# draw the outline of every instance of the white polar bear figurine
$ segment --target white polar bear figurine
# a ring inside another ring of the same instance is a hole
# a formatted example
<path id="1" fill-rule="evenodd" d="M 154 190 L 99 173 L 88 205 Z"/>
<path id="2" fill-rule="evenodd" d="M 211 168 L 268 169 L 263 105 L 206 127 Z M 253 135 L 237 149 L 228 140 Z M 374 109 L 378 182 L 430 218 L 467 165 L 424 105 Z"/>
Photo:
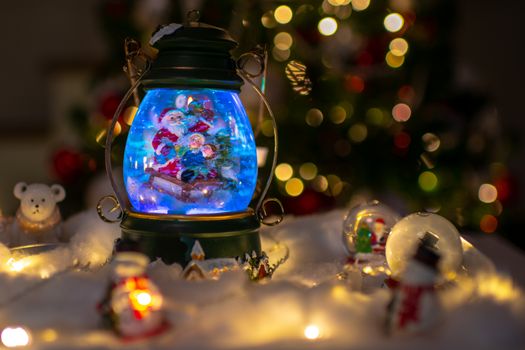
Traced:
<path id="1" fill-rule="evenodd" d="M 14 196 L 20 200 L 20 206 L 18 210 L 14 221 L 7 230 L 8 235 L 6 244 L 11 247 L 29 244 L 42 243 L 55 243 L 59 241 L 61 237 L 61 215 L 57 203 L 65 199 L 66 194 L 64 188 L 60 185 L 55 184 L 51 186 L 43 184 L 32 184 L 28 185 L 23 182 L 18 182 L 13 189 Z"/>

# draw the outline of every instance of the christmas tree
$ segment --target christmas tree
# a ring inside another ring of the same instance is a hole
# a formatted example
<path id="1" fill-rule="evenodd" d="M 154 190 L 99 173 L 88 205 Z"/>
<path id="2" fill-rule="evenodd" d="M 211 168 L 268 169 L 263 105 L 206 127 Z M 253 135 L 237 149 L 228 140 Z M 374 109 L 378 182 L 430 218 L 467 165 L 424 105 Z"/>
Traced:
<path id="1" fill-rule="evenodd" d="M 357 202 L 365 198 L 378 198 L 406 212 L 425 210 L 439 213 L 461 227 L 491 233 L 513 222 L 512 212 L 505 210 L 506 204 L 513 200 L 513 180 L 505 165 L 514 137 L 497 132 L 498 121 L 488 97 L 468 91 L 458 91 L 454 86 L 452 38 L 454 27 L 455 2 L 451 1 L 371 0 L 334 0 L 293 2 L 273 1 L 204 1 L 199 5 L 200 21 L 228 29 L 238 43 L 237 56 L 259 45 L 267 49 L 269 58 L 265 88 L 278 118 L 280 150 L 272 194 L 283 200 L 287 213 L 305 214 Z M 159 23 L 184 22 L 190 5 L 134 1 L 106 0 L 101 5 L 101 15 L 112 52 L 105 66 L 93 80 L 94 91 L 102 85 L 114 87 L 96 98 L 94 109 L 78 106 L 72 109 L 71 121 L 86 144 L 83 150 L 61 150 L 55 159 L 55 167 L 62 180 L 70 184 L 68 200 L 80 202 L 74 195 L 77 181 L 84 180 L 103 168 L 103 148 L 95 142 L 104 143 L 105 129 L 129 83 L 121 69 L 125 61 L 122 48 L 125 37 L 136 38 L 147 52 L 149 35 Z M 266 118 L 257 126 L 259 106 L 255 103 L 247 106 L 254 127 L 262 130 L 257 140 L 261 145 L 269 144 L 273 135 L 270 121 Z M 122 151 L 128 126 L 124 114 L 119 120 L 115 150 L 116 158 Z M 217 165 L 227 166 L 227 141 L 217 136 Z"/>

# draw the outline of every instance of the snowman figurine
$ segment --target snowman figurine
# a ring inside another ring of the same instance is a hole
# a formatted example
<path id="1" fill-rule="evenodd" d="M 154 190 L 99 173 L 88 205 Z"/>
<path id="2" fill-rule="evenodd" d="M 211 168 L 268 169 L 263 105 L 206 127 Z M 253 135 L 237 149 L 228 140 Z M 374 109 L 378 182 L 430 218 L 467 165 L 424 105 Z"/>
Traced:
<path id="1" fill-rule="evenodd" d="M 388 306 L 387 315 L 387 330 L 389 334 L 395 335 L 419 333 L 431 329 L 437 322 L 442 309 L 438 299 L 435 286 L 439 276 L 439 272 L 438 265 L 440 257 L 435 248 L 437 238 L 434 234 L 427 232 L 422 238 L 414 256 L 409 262 L 398 284 L 394 287 L 392 299 Z"/>

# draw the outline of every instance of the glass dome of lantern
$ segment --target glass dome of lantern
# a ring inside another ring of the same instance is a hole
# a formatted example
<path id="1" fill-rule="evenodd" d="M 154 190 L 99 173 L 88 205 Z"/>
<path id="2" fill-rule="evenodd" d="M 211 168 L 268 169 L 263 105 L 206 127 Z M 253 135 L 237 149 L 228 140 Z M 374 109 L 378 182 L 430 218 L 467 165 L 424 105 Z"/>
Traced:
<path id="1" fill-rule="evenodd" d="M 149 68 L 133 86 L 119 106 L 121 111 L 132 91 L 141 83 L 145 91 L 128 133 L 122 164 L 123 186 L 119 186 L 112 170 L 111 157 L 112 131 L 120 111 L 115 113 L 106 144 L 106 167 L 117 197 L 113 199 L 117 207 L 122 207 L 122 239 L 140 242 L 144 252 L 152 258 L 160 257 L 169 262 L 176 261 L 184 263 L 189 260 L 189 250 L 195 240 L 199 240 L 208 257 L 237 257 L 253 251 L 260 252 L 259 223 L 264 212 L 263 199 L 269 184 L 270 177 L 255 209 L 250 208 L 257 182 L 257 155 L 254 135 L 245 109 L 238 95 L 244 80 L 229 52 L 238 45 L 225 30 L 194 21 L 184 25 L 172 24 L 162 27 L 153 35 L 151 43 L 159 52 Z M 261 96 L 269 110 L 268 105 L 262 94 L 247 76 L 243 76 Z M 99 213 L 103 219 L 108 220 L 101 207 L 99 202 Z M 275 165 L 275 151 L 272 172 Z"/>
<path id="2" fill-rule="evenodd" d="M 142 213 L 173 214 L 183 215 L 228 213 L 243 211 L 247 209 L 253 195 L 257 179 L 257 166 L 255 141 L 247 115 L 236 91 L 213 88 L 160 88 L 149 89 L 139 108 L 129 132 L 124 155 L 123 172 L 126 191 L 134 211 Z"/>

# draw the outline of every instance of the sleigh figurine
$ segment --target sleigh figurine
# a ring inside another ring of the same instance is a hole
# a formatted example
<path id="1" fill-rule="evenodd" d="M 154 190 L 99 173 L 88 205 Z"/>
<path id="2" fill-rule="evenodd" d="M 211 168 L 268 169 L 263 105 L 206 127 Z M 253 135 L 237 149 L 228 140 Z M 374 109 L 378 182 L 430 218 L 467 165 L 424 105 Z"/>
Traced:
<path id="1" fill-rule="evenodd" d="M 212 196 L 215 190 L 219 189 L 222 185 L 222 181 L 219 179 L 195 179 L 191 182 L 187 182 L 172 176 L 156 171 L 151 168 L 145 170 L 150 174 L 149 185 L 159 191 L 170 194 L 180 201 L 187 203 L 194 203 L 204 198 L 208 198 Z"/>

